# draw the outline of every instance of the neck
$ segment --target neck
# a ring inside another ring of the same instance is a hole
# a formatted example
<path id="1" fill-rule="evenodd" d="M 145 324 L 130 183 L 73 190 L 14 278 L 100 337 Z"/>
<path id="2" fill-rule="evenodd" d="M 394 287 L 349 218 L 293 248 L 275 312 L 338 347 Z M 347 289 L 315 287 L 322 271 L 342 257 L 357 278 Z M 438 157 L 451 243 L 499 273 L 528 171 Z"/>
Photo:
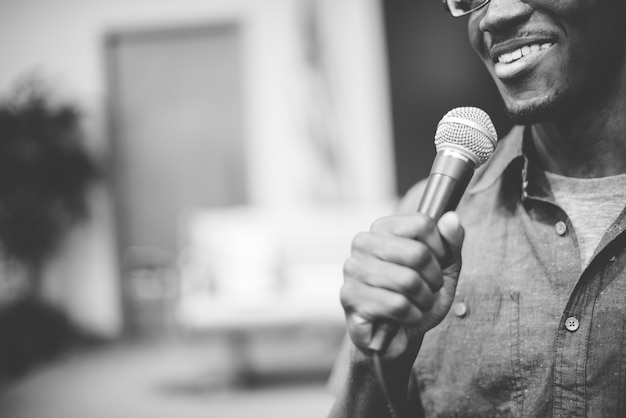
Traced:
<path id="1" fill-rule="evenodd" d="M 570 177 L 582 177 L 587 178 L 604 177 L 626 173 L 626 116 L 626 100 L 622 100 L 611 106 L 590 111 L 570 117 L 538 123 L 532 126 L 534 144 L 540 164 L 548 171 Z"/>

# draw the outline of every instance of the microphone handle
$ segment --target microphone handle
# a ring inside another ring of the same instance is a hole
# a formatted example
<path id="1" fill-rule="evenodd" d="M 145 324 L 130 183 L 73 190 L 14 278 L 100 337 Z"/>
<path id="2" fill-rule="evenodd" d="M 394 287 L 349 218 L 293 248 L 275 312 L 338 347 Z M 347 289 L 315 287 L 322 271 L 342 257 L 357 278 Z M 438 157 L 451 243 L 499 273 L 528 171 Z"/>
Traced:
<path id="1" fill-rule="evenodd" d="M 455 210 L 472 176 L 474 169 L 473 163 L 451 156 L 438 154 L 435 160 L 420 202 L 416 211 L 427 215 L 431 218 L 436 221 L 446 212 Z"/>
<path id="2" fill-rule="evenodd" d="M 437 221 L 443 214 L 456 208 L 475 170 L 475 164 L 463 156 L 455 152 L 448 152 L 444 150 L 437 153 L 421 200 L 416 211 L 425 214 Z M 391 321 L 377 321 L 374 325 L 372 338 L 368 346 L 371 351 L 384 353 L 391 341 L 397 333 L 399 326 Z"/>

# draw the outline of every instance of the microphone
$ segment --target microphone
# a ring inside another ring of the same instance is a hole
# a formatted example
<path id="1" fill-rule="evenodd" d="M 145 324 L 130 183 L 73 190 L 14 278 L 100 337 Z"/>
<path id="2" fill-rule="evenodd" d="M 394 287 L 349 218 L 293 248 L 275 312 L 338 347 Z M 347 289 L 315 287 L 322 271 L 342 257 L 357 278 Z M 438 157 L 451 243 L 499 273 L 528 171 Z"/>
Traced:
<path id="1" fill-rule="evenodd" d="M 451 110 L 443 116 L 437 126 L 435 137 L 435 145 L 437 153 L 432 167 L 420 202 L 416 211 L 427 215 L 436 221 L 446 212 L 454 210 L 457 206 L 476 169 L 488 160 L 495 150 L 497 139 L 497 133 L 489 116 L 481 109 L 474 107 L 460 107 Z M 381 353 L 385 351 L 398 330 L 398 325 L 390 322 L 376 322 L 374 328 L 373 336 L 368 346 L 370 350 Z"/>

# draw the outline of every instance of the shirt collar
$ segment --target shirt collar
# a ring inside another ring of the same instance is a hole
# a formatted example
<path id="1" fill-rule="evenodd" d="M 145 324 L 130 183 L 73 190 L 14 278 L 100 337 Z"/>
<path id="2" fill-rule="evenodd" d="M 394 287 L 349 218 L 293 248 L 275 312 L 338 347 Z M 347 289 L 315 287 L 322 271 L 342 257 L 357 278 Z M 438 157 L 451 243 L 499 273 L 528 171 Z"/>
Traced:
<path id="1" fill-rule="evenodd" d="M 523 126 L 514 126 L 508 134 L 502 139 L 499 142 L 494 153 L 488 163 L 478 169 L 468 189 L 468 194 L 473 194 L 478 193 L 492 186 L 515 161 L 522 161 L 522 169 L 521 176 L 523 191 L 525 195 L 528 184 L 527 177 L 528 160 L 524 155 L 524 140 L 530 133 L 530 129 L 527 129 Z"/>
<path id="2" fill-rule="evenodd" d="M 470 195 L 482 192 L 496 184 L 506 175 L 509 179 L 520 186 L 521 192 L 521 201 L 525 202 L 529 198 L 553 203 L 553 196 L 544 172 L 536 167 L 532 162 L 535 151 L 532 141 L 532 131 L 530 127 L 514 126 L 508 134 L 499 141 L 494 153 L 487 163 L 478 169 L 472 179 L 467 191 Z M 624 209 L 618 218 L 607 231 L 596 250 L 596 255 L 618 237 L 624 235 L 626 240 L 626 209 Z M 529 156 L 532 160 L 529 165 Z"/>

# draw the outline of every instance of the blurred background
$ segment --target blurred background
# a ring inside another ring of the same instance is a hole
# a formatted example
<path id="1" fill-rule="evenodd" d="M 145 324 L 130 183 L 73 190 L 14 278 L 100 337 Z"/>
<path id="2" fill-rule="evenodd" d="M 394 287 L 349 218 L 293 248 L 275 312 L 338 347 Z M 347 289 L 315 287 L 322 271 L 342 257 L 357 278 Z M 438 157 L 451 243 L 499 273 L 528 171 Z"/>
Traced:
<path id="1" fill-rule="evenodd" d="M 345 334 L 338 294 L 352 236 L 392 210 L 396 201 L 413 183 L 427 175 L 434 155 L 433 134 L 441 115 L 454 107 L 472 105 L 490 112 L 501 137 L 508 130 L 495 89 L 467 42 L 466 21 L 449 17 L 438 0 L 0 0 L 0 381 L 0 417 L 22 418 L 127 417 L 325 417 L 332 403 L 333 365 Z"/>

